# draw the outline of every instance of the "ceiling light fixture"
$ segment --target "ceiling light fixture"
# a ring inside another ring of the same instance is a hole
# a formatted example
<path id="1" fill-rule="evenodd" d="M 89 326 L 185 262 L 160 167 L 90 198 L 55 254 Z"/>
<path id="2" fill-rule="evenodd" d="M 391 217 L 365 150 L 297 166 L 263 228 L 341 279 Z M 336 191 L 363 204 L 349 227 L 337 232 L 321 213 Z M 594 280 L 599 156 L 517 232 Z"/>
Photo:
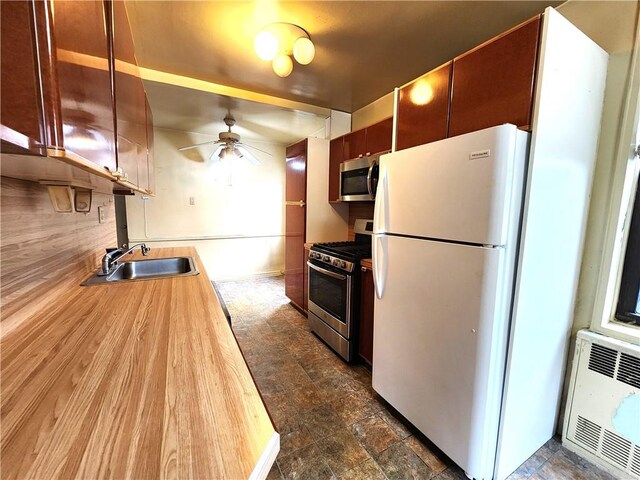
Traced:
<path id="1" fill-rule="evenodd" d="M 300 65 L 308 65 L 315 58 L 315 47 L 309 36 L 308 32 L 296 25 L 282 22 L 278 22 L 265 25 L 254 39 L 254 48 L 258 56 L 263 60 L 272 62 L 272 66 L 274 73 L 281 77 L 286 77 L 290 75 L 293 69 L 293 63 L 292 56 Z"/>

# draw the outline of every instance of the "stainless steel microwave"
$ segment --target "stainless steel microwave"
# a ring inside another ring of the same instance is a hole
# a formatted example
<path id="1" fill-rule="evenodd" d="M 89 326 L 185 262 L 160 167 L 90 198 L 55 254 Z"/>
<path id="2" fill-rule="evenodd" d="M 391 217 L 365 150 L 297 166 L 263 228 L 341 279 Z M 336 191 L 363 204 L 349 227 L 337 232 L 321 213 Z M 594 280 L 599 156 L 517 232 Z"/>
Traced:
<path id="1" fill-rule="evenodd" d="M 347 161 L 340 164 L 340 201 L 374 201 L 378 181 L 379 163 L 379 155 L 374 155 Z"/>

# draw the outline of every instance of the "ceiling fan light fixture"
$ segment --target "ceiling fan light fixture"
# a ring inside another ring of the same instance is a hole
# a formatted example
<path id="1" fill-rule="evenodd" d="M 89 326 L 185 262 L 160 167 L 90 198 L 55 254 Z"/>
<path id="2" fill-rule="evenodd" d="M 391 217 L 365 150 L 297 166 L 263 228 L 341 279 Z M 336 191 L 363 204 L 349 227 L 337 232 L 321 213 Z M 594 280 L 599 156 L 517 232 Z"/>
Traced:
<path id="1" fill-rule="evenodd" d="M 280 54 L 273 59 L 272 66 L 274 73 L 280 77 L 286 77 L 290 75 L 293 69 L 293 62 L 290 56 L 284 54 Z"/>

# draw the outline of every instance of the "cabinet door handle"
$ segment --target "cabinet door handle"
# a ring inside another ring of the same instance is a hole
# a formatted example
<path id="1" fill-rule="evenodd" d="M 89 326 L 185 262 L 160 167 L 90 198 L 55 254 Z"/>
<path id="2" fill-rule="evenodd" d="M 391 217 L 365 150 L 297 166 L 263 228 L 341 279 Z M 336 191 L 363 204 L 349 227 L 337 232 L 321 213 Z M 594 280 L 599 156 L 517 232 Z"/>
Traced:
<path id="1" fill-rule="evenodd" d="M 362 272 L 366 272 L 367 271 L 367 267 L 362 266 L 361 269 Z"/>

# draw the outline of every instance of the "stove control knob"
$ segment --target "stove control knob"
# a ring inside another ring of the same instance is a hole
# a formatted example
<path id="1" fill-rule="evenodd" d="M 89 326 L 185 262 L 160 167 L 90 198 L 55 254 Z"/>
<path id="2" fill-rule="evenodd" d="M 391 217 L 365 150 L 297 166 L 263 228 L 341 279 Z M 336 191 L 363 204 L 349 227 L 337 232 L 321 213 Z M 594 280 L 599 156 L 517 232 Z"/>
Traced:
<path id="1" fill-rule="evenodd" d="M 334 266 L 339 267 L 340 265 L 340 260 L 336 259 L 333 259 L 332 264 Z"/>
<path id="2" fill-rule="evenodd" d="M 345 268 L 346 268 L 346 263 L 345 261 L 341 261 L 340 263 L 340 267 Z"/>
<path id="3" fill-rule="evenodd" d="M 327 262 L 331 261 L 330 260 L 330 256 L 328 255 L 324 255 L 322 259 Z"/>

